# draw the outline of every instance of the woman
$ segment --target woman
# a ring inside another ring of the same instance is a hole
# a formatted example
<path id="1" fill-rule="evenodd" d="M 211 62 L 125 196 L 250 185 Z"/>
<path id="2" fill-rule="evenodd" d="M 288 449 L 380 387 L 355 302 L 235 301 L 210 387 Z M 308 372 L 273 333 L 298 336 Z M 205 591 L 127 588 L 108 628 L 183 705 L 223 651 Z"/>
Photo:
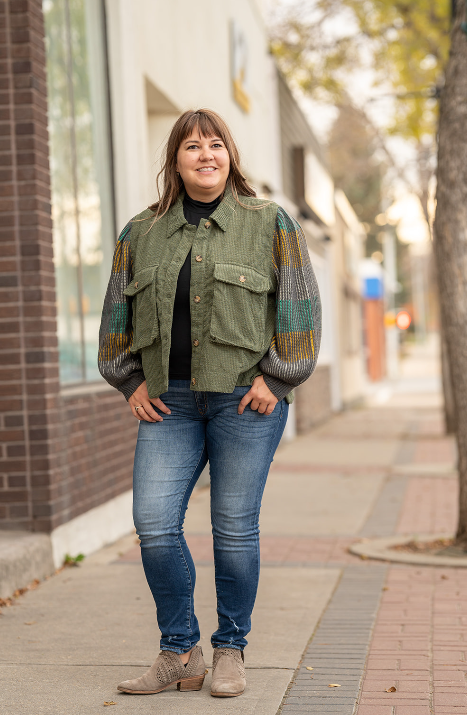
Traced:
<path id="1" fill-rule="evenodd" d="M 183 521 L 192 489 L 209 459 L 211 482 L 211 508 L 217 599 L 218 627 L 211 640 L 214 649 L 211 695 L 221 697 L 239 696 L 245 689 L 244 651 L 259 578 L 259 510 L 268 471 L 285 426 L 292 389 L 310 376 L 316 363 L 321 331 L 319 293 L 300 226 L 273 202 L 259 200 L 240 169 L 239 154 L 226 122 L 212 110 L 186 111 L 174 124 L 168 141 L 162 174 L 163 190 L 160 200 L 129 222 L 118 239 L 104 307 L 100 335 L 99 366 L 105 379 L 124 394 L 135 418 L 140 421 L 134 465 L 134 515 L 146 577 L 156 604 L 162 651 L 152 667 L 139 679 L 125 681 L 117 687 L 125 693 L 154 694 L 176 682 L 181 690 L 200 690 L 206 672 L 193 603 L 195 568 L 183 534 Z"/>

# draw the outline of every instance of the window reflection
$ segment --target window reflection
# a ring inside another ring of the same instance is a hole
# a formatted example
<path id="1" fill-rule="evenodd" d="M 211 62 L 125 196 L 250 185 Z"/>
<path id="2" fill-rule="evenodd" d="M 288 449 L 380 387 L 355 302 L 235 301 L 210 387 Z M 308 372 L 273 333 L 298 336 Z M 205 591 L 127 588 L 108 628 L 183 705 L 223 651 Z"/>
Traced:
<path id="1" fill-rule="evenodd" d="M 101 276 L 111 267 L 103 267 L 104 255 L 108 256 L 113 228 L 111 193 L 109 131 L 107 104 L 102 7 L 100 0 L 44 0 L 43 5 L 46 29 L 50 152 L 54 254 L 58 307 L 58 330 L 61 382 L 66 383 L 100 379 L 96 364 L 98 333 L 104 286 Z"/>

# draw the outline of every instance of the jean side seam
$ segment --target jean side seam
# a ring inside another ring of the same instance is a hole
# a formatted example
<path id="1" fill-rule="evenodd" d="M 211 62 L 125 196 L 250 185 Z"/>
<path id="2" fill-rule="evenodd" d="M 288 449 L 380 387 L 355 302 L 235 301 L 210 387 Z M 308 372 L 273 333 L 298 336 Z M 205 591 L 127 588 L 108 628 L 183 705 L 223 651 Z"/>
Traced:
<path id="1" fill-rule="evenodd" d="M 193 586 L 189 567 L 184 555 L 179 536 L 177 534 L 177 539 L 181 556 L 188 574 L 188 579 L 190 588 L 189 607 L 188 612 L 189 616 L 188 620 L 188 624 L 190 635 L 192 635 L 191 616 L 192 603 L 194 609 L 193 596 Z M 180 519 L 181 511 L 185 496 L 200 463 L 205 450 L 206 440 L 204 440 L 200 456 L 196 465 L 188 482 L 180 502 L 178 517 L 178 524 L 180 527 Z"/>

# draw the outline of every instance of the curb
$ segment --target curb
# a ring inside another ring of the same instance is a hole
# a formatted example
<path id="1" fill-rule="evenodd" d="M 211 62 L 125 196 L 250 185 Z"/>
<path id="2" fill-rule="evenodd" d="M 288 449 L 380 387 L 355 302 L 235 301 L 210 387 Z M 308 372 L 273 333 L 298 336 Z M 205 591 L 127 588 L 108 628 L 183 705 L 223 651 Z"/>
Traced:
<path id="1" fill-rule="evenodd" d="M 444 538 L 452 538 L 452 534 L 409 534 L 390 537 L 370 539 L 358 542 L 349 546 L 349 551 L 354 554 L 364 558 L 415 565 L 447 567 L 463 568 L 467 568 L 467 557 L 458 557 L 438 556 L 431 554 L 420 554 L 405 552 L 394 551 L 391 547 L 398 545 L 407 543 L 413 540 L 424 541 L 431 541 Z"/>
<path id="2" fill-rule="evenodd" d="M 19 531 L 0 531 L 0 598 L 7 598 L 12 596 L 17 589 L 25 588 L 36 579 L 41 580 L 55 572 L 55 568 L 52 553 L 52 543 L 49 535 Z"/>

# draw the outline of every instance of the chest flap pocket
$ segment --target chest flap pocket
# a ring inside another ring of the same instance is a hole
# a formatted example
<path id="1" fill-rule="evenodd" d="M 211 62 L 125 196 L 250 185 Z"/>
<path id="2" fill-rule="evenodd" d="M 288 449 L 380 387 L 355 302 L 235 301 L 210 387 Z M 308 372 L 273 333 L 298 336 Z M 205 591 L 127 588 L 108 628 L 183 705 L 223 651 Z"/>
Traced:
<path id="1" fill-rule="evenodd" d="M 157 312 L 156 289 L 156 280 L 158 265 L 145 268 L 136 272 L 132 281 L 122 293 L 132 299 L 133 327 L 133 340 L 131 352 L 134 352 L 153 343 L 159 336 L 159 322 Z"/>
<path id="2" fill-rule="evenodd" d="M 210 335 L 213 342 L 241 347 L 257 352 L 261 351 L 264 346 L 265 330 L 267 311 L 267 296 L 269 285 L 269 279 L 253 268 L 247 266 L 222 263 L 216 263 L 214 270 L 214 291 Z"/>

